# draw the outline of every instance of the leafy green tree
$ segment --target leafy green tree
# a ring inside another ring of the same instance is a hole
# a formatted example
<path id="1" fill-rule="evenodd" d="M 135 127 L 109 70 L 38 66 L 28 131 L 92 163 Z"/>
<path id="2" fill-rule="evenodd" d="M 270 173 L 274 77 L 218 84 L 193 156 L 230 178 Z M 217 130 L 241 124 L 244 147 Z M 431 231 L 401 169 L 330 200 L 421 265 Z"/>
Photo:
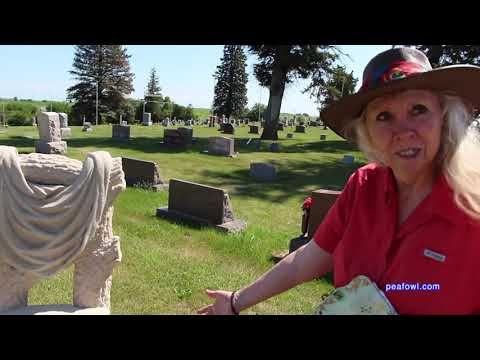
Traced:
<path id="1" fill-rule="evenodd" d="M 214 113 L 218 115 L 224 115 L 228 118 L 231 116 L 240 117 L 248 103 L 247 93 L 247 89 L 246 85 L 248 81 L 248 76 L 246 72 L 246 56 L 243 50 L 242 46 L 234 45 L 224 46 L 223 56 L 221 60 L 221 64 L 217 66 L 217 69 L 214 75 L 216 82 L 214 92 L 214 99 L 213 103 Z"/>
<path id="2" fill-rule="evenodd" d="M 277 128 L 285 86 L 298 78 L 305 79 L 311 78 L 312 82 L 304 91 L 314 92 L 317 87 L 324 86 L 332 71 L 333 66 L 339 55 L 339 51 L 337 47 L 328 45 L 279 45 L 275 46 L 259 45 L 249 45 L 251 53 L 256 55 L 259 61 L 254 67 L 254 73 L 261 86 L 268 87 L 270 91 L 268 104 L 265 116 L 265 126 L 261 136 L 262 139 L 274 140 L 278 140 Z"/>
<path id="3" fill-rule="evenodd" d="M 256 104 L 252 106 L 251 110 L 248 112 L 247 117 L 250 121 L 254 122 L 256 121 L 260 121 L 265 118 L 266 105 L 258 103 L 256 103 Z"/>
<path id="4" fill-rule="evenodd" d="M 130 56 L 121 45 L 79 45 L 75 47 L 75 53 L 73 63 L 73 68 L 70 72 L 78 82 L 67 90 L 67 99 L 73 100 L 73 104 L 72 111 L 75 117 L 79 122 L 85 115 L 87 120 L 95 119 L 96 105 L 97 83 L 98 87 L 99 123 L 107 121 L 106 117 L 110 120 L 116 121 L 118 116 L 111 114 L 118 114 L 123 104 L 127 101 L 126 96 L 134 91 L 133 82 L 134 75 L 131 73 L 129 61 Z"/>

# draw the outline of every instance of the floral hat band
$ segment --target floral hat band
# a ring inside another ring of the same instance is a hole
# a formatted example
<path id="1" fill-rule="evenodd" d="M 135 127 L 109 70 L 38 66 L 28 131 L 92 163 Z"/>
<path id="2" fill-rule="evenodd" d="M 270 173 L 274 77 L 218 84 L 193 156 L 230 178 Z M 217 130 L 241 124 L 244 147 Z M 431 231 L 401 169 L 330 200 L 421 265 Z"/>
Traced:
<path id="1" fill-rule="evenodd" d="M 390 81 L 406 78 L 406 77 L 427 71 L 431 69 L 427 69 L 420 64 L 415 62 L 409 61 L 396 61 L 386 65 L 376 70 L 372 73 L 370 73 L 364 81 L 359 91 L 362 92 L 373 89 Z"/>

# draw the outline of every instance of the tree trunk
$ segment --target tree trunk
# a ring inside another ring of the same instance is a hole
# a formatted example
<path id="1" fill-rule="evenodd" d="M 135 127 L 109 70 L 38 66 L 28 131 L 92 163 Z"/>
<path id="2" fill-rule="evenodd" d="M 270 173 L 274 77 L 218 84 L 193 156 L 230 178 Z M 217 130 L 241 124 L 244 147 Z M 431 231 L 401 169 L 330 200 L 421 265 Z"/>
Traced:
<path id="1" fill-rule="evenodd" d="M 277 131 L 278 127 L 278 123 L 281 107 L 285 87 L 286 77 L 286 72 L 282 69 L 280 61 L 276 61 L 277 63 L 272 72 L 272 78 L 270 86 L 269 102 L 265 114 L 265 122 L 264 129 L 261 136 L 261 140 L 277 140 L 278 136 Z"/>

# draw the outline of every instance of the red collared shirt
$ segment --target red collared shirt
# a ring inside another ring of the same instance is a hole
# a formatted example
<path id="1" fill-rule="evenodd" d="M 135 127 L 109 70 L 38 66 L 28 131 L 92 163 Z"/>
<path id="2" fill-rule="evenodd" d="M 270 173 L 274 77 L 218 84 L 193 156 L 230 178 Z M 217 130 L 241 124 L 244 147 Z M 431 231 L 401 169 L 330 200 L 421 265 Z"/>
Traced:
<path id="1" fill-rule="evenodd" d="M 429 195 L 424 199 L 396 231 L 398 209 L 396 183 L 391 169 L 374 164 L 368 164 L 351 175 L 343 191 L 314 235 L 314 240 L 322 249 L 333 254 L 335 288 L 347 285 L 356 275 L 366 275 L 377 284 L 400 314 L 465 314 L 480 313 L 480 223 L 474 221 L 455 205 L 452 192 L 443 175 L 438 176 Z M 415 287 L 423 285 L 431 290 L 406 290 L 411 286 Z M 393 285 L 404 290 L 392 290 Z M 435 284 L 439 284 L 439 289 L 434 289 Z"/>

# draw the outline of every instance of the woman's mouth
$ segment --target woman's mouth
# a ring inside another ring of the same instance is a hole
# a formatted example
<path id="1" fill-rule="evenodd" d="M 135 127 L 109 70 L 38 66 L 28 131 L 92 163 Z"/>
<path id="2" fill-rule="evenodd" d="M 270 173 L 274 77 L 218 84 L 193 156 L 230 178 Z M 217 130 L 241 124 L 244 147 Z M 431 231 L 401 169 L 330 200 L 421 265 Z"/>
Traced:
<path id="1" fill-rule="evenodd" d="M 395 153 L 395 155 L 396 155 L 404 159 L 412 159 L 417 157 L 421 150 L 420 148 L 409 148 L 402 150 Z"/>

